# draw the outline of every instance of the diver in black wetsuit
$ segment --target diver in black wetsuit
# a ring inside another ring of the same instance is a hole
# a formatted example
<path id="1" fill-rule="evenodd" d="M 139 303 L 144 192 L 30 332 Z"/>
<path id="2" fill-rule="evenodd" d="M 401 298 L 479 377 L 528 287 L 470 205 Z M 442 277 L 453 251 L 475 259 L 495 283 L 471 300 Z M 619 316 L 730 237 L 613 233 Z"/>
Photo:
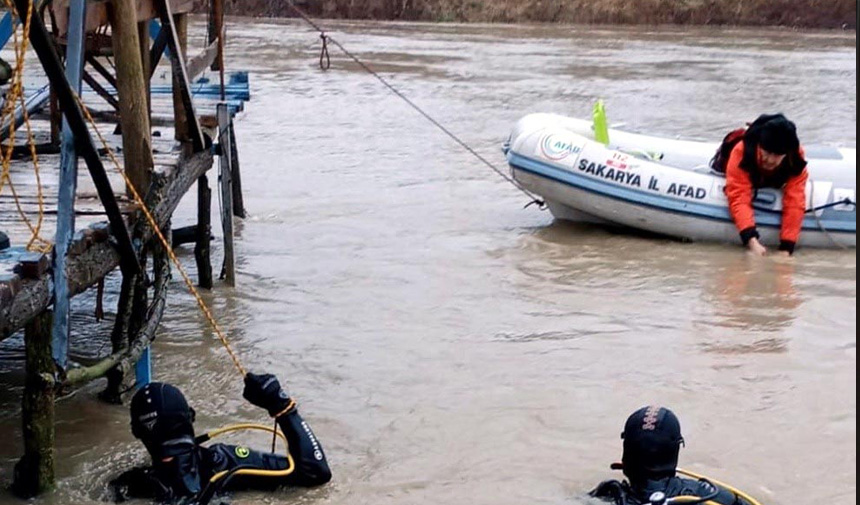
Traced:
<path id="1" fill-rule="evenodd" d="M 200 444 L 209 439 L 208 434 L 195 438 L 193 426 L 195 414 L 180 391 L 170 384 L 152 383 L 139 390 L 131 401 L 131 425 L 133 434 L 145 445 L 152 459 L 152 466 L 127 471 L 110 483 L 117 503 L 130 498 L 147 498 L 163 503 L 190 505 L 208 503 L 213 496 L 228 489 L 273 489 L 281 485 L 289 485 L 310 487 L 325 484 L 331 479 L 331 473 L 322 447 L 310 428 L 298 413 L 295 402 L 284 392 L 275 376 L 247 373 L 243 395 L 250 403 L 267 410 L 276 421 L 288 442 L 289 456 L 258 452 L 239 446 L 216 444 L 204 447 Z"/>
<path id="2" fill-rule="evenodd" d="M 627 420 L 622 434 L 623 442 L 622 466 L 613 468 L 622 469 L 627 481 L 609 480 L 601 483 L 589 494 L 604 501 L 620 505 L 662 504 L 674 497 L 693 496 L 724 505 L 757 505 L 738 494 L 740 492 L 702 478 L 697 480 L 676 476 L 680 446 L 684 443 L 677 417 L 669 409 L 651 406 L 636 411 Z"/>

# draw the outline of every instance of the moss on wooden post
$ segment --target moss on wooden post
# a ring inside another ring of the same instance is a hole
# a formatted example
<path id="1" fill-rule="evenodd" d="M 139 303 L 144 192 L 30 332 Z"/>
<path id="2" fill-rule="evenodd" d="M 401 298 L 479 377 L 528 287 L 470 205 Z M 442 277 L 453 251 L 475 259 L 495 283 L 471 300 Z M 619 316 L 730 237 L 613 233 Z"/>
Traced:
<path id="1" fill-rule="evenodd" d="M 55 370 L 52 358 L 51 343 L 52 312 L 46 311 L 37 316 L 27 324 L 25 332 L 26 350 L 26 373 L 25 388 L 22 401 L 22 423 L 25 454 L 15 466 L 13 490 L 18 496 L 28 498 L 53 489 L 55 481 L 54 470 L 54 409 L 55 393 L 53 377 Z"/>

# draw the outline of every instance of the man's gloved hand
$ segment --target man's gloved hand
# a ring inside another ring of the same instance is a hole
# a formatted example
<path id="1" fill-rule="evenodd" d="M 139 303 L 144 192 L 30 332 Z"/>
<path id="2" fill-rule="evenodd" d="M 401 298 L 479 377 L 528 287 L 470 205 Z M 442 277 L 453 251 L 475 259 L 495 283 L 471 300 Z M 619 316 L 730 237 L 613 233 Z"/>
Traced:
<path id="1" fill-rule="evenodd" d="M 244 379 L 245 386 L 243 392 L 243 397 L 256 406 L 266 409 L 271 416 L 275 416 L 282 412 L 290 403 L 290 399 L 288 395 L 282 388 L 277 378 L 271 374 L 263 374 L 259 375 L 251 373 L 247 373 Z"/>

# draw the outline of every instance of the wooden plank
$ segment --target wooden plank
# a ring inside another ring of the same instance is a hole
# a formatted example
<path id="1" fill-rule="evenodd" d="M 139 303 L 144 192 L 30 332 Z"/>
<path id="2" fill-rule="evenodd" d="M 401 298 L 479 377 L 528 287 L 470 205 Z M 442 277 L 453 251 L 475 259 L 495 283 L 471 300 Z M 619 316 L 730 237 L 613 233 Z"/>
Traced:
<path id="1" fill-rule="evenodd" d="M 222 204 L 221 218 L 224 237 L 224 261 L 221 276 L 229 286 L 235 286 L 235 260 L 234 255 L 233 216 L 231 153 L 231 141 L 229 133 L 230 117 L 226 103 L 218 104 L 217 113 L 219 125 L 219 138 L 220 149 L 219 153 L 220 167 L 220 185 Z"/>
<path id="2" fill-rule="evenodd" d="M 199 54 L 188 61 L 187 68 L 189 79 L 193 81 L 197 77 L 209 66 L 215 62 L 218 55 L 219 45 L 219 41 L 217 40 L 202 50 Z"/>
<path id="3" fill-rule="evenodd" d="M 84 72 L 83 77 L 84 81 L 101 97 L 116 110 L 119 110 L 119 101 L 99 83 L 91 74 Z"/>
<path id="4" fill-rule="evenodd" d="M 96 57 L 92 55 L 87 55 L 86 60 L 115 90 L 117 85 L 115 77 L 100 63 Z"/>
<path id="5" fill-rule="evenodd" d="M 170 171 L 164 174 L 158 174 L 157 179 L 166 188 L 146 202 L 159 225 L 163 227 L 172 214 L 182 197 L 198 179 L 202 175 L 212 166 L 213 158 L 209 151 L 203 151 L 180 161 L 181 169 Z M 0 340 L 5 339 L 46 308 L 51 300 L 51 282 L 47 276 L 34 281 L 23 281 L 21 290 L 10 303 L 0 305 Z M 117 266 L 120 258 L 115 245 L 110 241 L 105 240 L 91 244 L 83 253 L 70 257 L 67 265 L 70 293 L 76 295 L 94 284 Z M 145 220 L 139 224 L 140 228 L 138 232 L 142 242 L 147 242 L 154 235 Z M 111 237 L 116 237 L 116 231 L 111 226 Z"/>
<path id="6" fill-rule="evenodd" d="M 36 15 L 31 18 L 30 38 L 34 50 L 37 54 L 58 98 L 60 106 L 77 140 L 77 148 L 80 155 L 85 159 L 92 178 L 95 183 L 114 230 L 123 259 L 123 270 L 130 272 L 138 272 L 140 267 L 136 260 L 136 254 L 122 216 L 119 212 L 115 197 L 112 191 L 102 162 L 89 134 L 86 122 L 72 90 L 63 73 L 63 68 L 52 42 L 52 37 L 48 32 L 40 16 Z M 29 6 L 29 0 L 14 0 L 19 13 L 26 13 Z"/>
<path id="7" fill-rule="evenodd" d="M 108 24 L 107 2 L 99 1 L 93 1 L 89 10 L 86 28 L 89 34 Z M 68 10 L 69 0 L 54 0 L 52 7 L 56 21 L 56 26 L 60 37 L 65 37 L 68 26 Z M 155 19 L 158 15 L 155 0 L 135 0 L 133 14 L 140 22 Z M 189 13 L 194 9 L 194 0 L 173 0 L 173 11 L 180 13 Z"/>

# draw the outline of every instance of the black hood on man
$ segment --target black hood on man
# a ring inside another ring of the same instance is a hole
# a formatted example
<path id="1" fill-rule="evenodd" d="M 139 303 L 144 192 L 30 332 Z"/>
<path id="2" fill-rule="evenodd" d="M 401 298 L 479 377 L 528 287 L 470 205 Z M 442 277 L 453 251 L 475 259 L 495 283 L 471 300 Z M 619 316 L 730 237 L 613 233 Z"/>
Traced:
<path id="1" fill-rule="evenodd" d="M 683 439 L 678 418 L 669 409 L 653 406 L 649 406 L 638 410 L 627 419 L 623 434 L 623 454 L 622 461 L 624 474 L 633 482 L 651 479 L 660 479 L 674 476 L 678 463 L 679 452 Z"/>

